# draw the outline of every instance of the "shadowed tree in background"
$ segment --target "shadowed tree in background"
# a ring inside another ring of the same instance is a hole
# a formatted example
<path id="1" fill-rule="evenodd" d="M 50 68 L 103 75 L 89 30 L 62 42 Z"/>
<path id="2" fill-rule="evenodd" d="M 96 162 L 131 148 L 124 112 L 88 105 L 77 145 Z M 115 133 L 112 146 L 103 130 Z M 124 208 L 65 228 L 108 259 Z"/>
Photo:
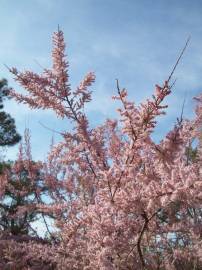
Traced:
<path id="1" fill-rule="evenodd" d="M 4 111 L 3 112 L 4 105 L 3 107 L 3 102 L 7 97 L 8 99 L 8 86 L 7 81 L 6 79 L 2 79 L 1 81 L 0 79 L 0 146 L 12 146 L 19 142 L 21 138 L 16 129 L 15 121 L 9 114 Z"/>

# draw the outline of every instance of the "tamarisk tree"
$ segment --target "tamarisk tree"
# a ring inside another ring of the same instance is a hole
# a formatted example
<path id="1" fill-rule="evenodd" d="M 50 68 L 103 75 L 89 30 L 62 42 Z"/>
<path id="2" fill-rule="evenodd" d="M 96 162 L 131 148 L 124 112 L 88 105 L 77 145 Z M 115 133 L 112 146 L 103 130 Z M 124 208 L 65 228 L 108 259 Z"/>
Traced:
<path id="1" fill-rule="evenodd" d="M 202 112 L 202 94 L 197 98 L 196 115 L 194 120 L 182 120 L 180 124 L 175 125 L 160 143 L 156 143 L 152 140 L 151 135 L 157 124 L 156 117 L 165 113 L 166 106 L 163 102 L 171 92 L 171 84 L 172 73 L 162 86 L 156 85 L 154 93 L 151 98 L 138 105 L 128 99 L 127 90 L 120 87 L 117 80 L 117 95 L 112 98 L 120 103 L 118 120 L 107 119 L 102 125 L 92 128 L 83 108 L 91 101 L 91 93 L 89 89 L 95 79 L 95 75 L 91 72 L 87 74 L 75 90 L 70 85 L 68 72 L 69 64 L 65 56 L 65 46 L 63 32 L 59 30 L 53 36 L 52 69 L 44 69 L 41 75 L 30 71 L 21 72 L 14 68 L 10 69 L 16 80 L 27 92 L 27 94 L 18 93 L 14 90 L 10 90 L 10 95 L 18 102 L 26 104 L 33 109 L 52 109 L 59 118 L 67 119 L 75 124 L 73 130 L 61 133 L 63 140 L 52 148 L 47 162 L 44 166 L 44 181 L 48 188 L 51 201 L 48 205 L 38 203 L 37 208 L 45 213 L 51 213 L 56 217 L 55 225 L 58 229 L 60 242 L 43 252 L 44 256 L 48 255 L 52 247 L 55 269 L 83 269 L 87 270 L 96 269 L 108 270 L 117 269 L 147 269 L 152 270 L 163 269 L 202 269 L 202 213 L 201 209 L 202 195 L 202 173 L 201 144 L 199 144 L 195 160 L 187 158 L 187 149 L 192 141 L 196 140 L 201 136 Z M 27 250 L 32 250 L 36 257 L 35 247 L 28 245 Z"/>
<path id="2" fill-rule="evenodd" d="M 0 231 L 4 238 L 10 236 L 11 239 L 20 239 L 21 236 L 30 236 L 40 239 L 39 235 L 40 231 L 36 231 L 33 226 L 35 221 L 40 221 L 42 226 L 45 221 L 45 226 L 47 225 L 44 213 L 39 212 L 37 205 L 44 203 L 44 200 L 48 200 L 47 195 L 46 197 L 47 187 L 43 179 L 43 163 L 39 161 L 37 162 L 33 161 L 31 152 L 30 137 L 29 129 L 26 129 L 24 135 L 24 142 L 21 142 L 20 145 L 17 160 L 14 162 L 4 162 L 3 170 L 0 176 L 1 181 L 0 214 Z M 25 237 L 24 239 L 29 239 Z"/>

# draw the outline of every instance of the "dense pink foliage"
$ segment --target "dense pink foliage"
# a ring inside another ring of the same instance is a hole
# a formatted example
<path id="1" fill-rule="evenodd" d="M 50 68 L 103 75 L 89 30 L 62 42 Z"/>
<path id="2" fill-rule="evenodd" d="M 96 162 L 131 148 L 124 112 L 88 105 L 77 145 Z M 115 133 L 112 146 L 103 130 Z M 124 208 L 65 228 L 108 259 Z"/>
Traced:
<path id="1" fill-rule="evenodd" d="M 145 101 L 138 106 L 128 99 L 126 90 L 120 88 L 117 80 L 118 95 L 113 98 L 121 103 L 120 116 L 117 120 L 107 119 L 105 123 L 92 129 L 84 110 L 86 103 L 91 102 L 91 92 L 89 88 L 95 79 L 94 73 L 89 72 L 74 91 L 71 87 L 69 82 L 68 69 L 69 65 L 65 57 L 65 46 L 63 34 L 60 30 L 53 35 L 53 69 L 44 69 L 43 73 L 39 75 L 29 71 L 21 72 L 14 68 L 10 70 L 16 79 L 27 92 L 26 96 L 12 90 L 11 94 L 17 101 L 27 104 L 32 108 L 52 109 L 58 117 L 67 118 L 75 124 L 71 132 L 62 133 L 63 139 L 61 143 L 52 147 L 47 162 L 43 165 L 44 175 L 44 182 L 48 189 L 50 204 L 38 204 L 38 208 L 45 213 L 52 213 L 55 218 L 55 226 L 59 229 L 57 234 L 60 241 L 44 250 L 44 256 L 53 251 L 50 257 L 56 265 L 54 269 L 83 269 L 87 270 L 138 269 L 147 269 L 151 270 L 164 269 L 202 269 L 202 213 L 201 209 L 202 193 L 202 151 L 200 141 L 202 121 L 202 95 L 197 98 L 196 116 L 194 120 L 183 120 L 178 123 L 174 127 L 160 143 L 155 143 L 150 136 L 156 125 L 156 117 L 165 113 L 164 99 L 172 92 L 167 80 L 161 87 L 157 85 L 152 98 Z M 187 151 L 194 140 L 199 145 L 195 159 L 191 158 Z M 2 193 L 6 183 L 3 176 L 0 184 Z M 27 245 L 29 250 L 33 249 L 31 245 Z"/>

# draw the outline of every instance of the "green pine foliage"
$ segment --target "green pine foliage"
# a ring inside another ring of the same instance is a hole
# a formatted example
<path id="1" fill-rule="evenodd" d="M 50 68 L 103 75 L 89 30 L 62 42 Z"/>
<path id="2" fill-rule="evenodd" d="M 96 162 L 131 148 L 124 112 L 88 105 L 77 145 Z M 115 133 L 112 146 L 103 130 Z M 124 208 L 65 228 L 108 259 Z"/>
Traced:
<path id="1" fill-rule="evenodd" d="M 15 121 L 9 114 L 4 111 L 3 110 L 4 106 L 3 105 L 3 101 L 7 98 L 9 98 L 8 94 L 9 92 L 7 81 L 8 80 L 3 79 L 1 80 L 0 81 L 0 146 L 12 146 L 19 142 L 21 138 L 16 129 Z"/>

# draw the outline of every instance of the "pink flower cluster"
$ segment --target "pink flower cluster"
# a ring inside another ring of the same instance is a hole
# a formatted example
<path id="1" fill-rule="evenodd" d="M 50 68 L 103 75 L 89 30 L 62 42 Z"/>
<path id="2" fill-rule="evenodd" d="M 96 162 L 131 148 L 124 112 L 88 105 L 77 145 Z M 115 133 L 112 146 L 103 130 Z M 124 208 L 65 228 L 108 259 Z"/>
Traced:
<path id="1" fill-rule="evenodd" d="M 44 184 L 47 188 L 51 203 L 37 206 L 45 213 L 49 212 L 54 215 L 60 241 L 54 248 L 54 259 L 57 263 L 57 269 L 83 269 L 88 270 L 99 269 L 106 270 L 147 269 L 151 270 L 160 269 L 194 269 L 202 267 L 202 247 L 201 243 L 202 231 L 202 214 L 201 210 L 202 194 L 202 160 L 201 156 L 202 98 L 201 94 L 197 99 L 196 116 L 194 120 L 183 120 L 175 126 L 160 143 L 155 143 L 150 136 L 156 125 L 156 117 L 165 113 L 164 99 L 171 93 L 171 88 L 166 80 L 162 87 L 157 85 L 152 98 L 147 100 L 139 106 L 128 100 L 126 89 L 120 89 L 117 81 L 118 95 L 113 98 L 121 102 L 120 117 L 117 121 L 109 119 L 101 125 L 94 128 L 90 127 L 88 118 L 83 109 L 85 104 L 91 101 L 91 92 L 89 88 L 95 79 L 95 74 L 90 71 L 74 92 L 70 86 L 68 72 L 69 65 L 65 58 L 65 45 L 62 31 L 58 30 L 53 37 L 53 65 L 51 70 L 45 69 L 43 73 L 39 75 L 29 71 L 21 72 L 14 68 L 10 70 L 18 83 L 27 91 L 27 95 L 19 94 L 13 90 L 9 93 L 19 102 L 27 104 L 32 108 L 52 109 L 58 116 L 73 121 L 74 127 L 71 132 L 62 133 L 63 141 L 52 147 L 47 160 L 43 167 L 44 173 Z M 194 158 L 189 155 L 193 140 L 197 143 L 197 152 Z M 1 177 L 1 189 L 4 190 L 5 180 Z M 30 152 L 27 148 L 27 155 L 30 156 Z M 32 170 L 29 174 L 34 177 Z M 193 268 L 186 268 L 188 265 Z"/>

